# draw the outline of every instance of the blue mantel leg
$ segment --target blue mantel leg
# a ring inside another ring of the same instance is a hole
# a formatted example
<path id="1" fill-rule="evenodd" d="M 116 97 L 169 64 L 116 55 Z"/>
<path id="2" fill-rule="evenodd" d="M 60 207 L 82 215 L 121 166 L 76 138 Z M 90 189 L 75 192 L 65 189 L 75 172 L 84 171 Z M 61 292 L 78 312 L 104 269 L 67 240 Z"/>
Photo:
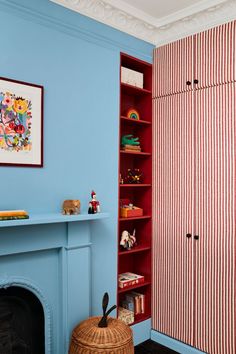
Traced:
<path id="1" fill-rule="evenodd" d="M 87 318 L 91 315 L 91 256 L 90 227 L 88 223 L 84 222 L 78 223 L 67 223 L 67 246 L 63 248 L 61 252 L 62 268 L 62 282 L 64 285 L 62 286 L 64 307 L 64 318 L 63 322 L 65 325 L 64 329 L 66 341 L 66 348 L 68 348 L 72 331 L 75 326 L 83 320 Z"/>

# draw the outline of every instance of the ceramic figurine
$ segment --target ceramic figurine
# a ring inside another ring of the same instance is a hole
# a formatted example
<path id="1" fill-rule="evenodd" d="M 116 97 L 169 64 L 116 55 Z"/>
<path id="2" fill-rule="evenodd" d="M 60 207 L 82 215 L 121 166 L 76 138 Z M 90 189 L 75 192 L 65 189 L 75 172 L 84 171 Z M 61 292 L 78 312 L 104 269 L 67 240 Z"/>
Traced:
<path id="1" fill-rule="evenodd" d="M 120 245 L 124 247 L 125 249 L 129 250 L 136 244 L 135 229 L 134 230 L 132 235 L 126 230 L 123 231 L 121 237 Z"/>
<path id="2" fill-rule="evenodd" d="M 63 203 L 62 210 L 63 208 L 62 213 L 65 215 L 75 215 L 80 213 L 80 204 L 81 206 L 80 200 L 65 200 Z"/>
<path id="3" fill-rule="evenodd" d="M 89 203 L 88 213 L 91 214 L 99 213 L 100 211 L 100 205 L 99 201 L 96 200 L 96 194 L 93 190 L 91 193 L 91 197 L 92 199 Z"/>

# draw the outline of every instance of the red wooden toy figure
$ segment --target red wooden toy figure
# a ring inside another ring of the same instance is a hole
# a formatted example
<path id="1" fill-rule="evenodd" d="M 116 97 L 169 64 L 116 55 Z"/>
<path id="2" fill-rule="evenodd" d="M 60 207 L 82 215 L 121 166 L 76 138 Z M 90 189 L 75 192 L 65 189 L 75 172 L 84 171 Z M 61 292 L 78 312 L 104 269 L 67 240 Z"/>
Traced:
<path id="1" fill-rule="evenodd" d="M 88 213 L 91 214 L 99 213 L 100 211 L 100 205 L 99 201 L 96 200 L 96 194 L 93 190 L 91 193 L 91 197 L 92 199 L 89 203 Z"/>

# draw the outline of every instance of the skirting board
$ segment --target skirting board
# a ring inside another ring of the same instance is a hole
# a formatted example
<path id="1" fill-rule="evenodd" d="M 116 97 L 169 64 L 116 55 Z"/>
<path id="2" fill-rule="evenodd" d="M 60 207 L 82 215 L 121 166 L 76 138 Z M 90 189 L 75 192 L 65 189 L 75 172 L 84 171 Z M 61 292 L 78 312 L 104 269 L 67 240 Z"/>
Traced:
<path id="1" fill-rule="evenodd" d="M 151 319 L 147 319 L 149 320 L 144 321 L 132 326 L 131 327 L 133 331 L 134 343 L 134 345 L 137 345 L 149 339 L 150 339 L 151 329 Z"/>
<path id="2" fill-rule="evenodd" d="M 190 354 L 201 354 L 205 353 L 191 346 L 187 345 L 184 343 L 170 337 L 154 330 L 151 330 L 151 339 L 156 342 L 169 348 L 179 353 Z"/>

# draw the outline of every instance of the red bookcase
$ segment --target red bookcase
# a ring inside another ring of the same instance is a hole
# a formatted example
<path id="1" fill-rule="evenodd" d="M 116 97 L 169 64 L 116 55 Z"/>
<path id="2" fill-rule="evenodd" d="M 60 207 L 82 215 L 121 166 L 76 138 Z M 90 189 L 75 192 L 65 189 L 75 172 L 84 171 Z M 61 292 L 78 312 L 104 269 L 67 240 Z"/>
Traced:
<path id="1" fill-rule="evenodd" d="M 118 228 L 118 274 L 130 272 L 145 276 L 144 283 L 133 286 L 129 288 L 122 289 L 118 287 L 117 301 L 119 306 L 122 306 L 122 302 L 126 299 L 126 295 L 132 291 L 145 295 L 145 312 L 134 316 L 134 323 L 138 323 L 151 317 L 151 271 L 152 209 L 152 65 L 148 63 L 125 54 L 121 53 L 121 62 L 120 66 L 136 71 L 143 74 L 143 88 L 137 87 L 126 83 L 120 82 L 120 143 L 119 166 L 119 200 L 129 200 L 133 205 L 143 209 L 143 215 L 138 217 L 131 217 L 125 218 L 120 216 L 120 203 L 119 205 Z M 140 142 L 141 151 L 123 151 L 121 144 L 122 136 L 130 134 L 138 138 Z M 132 235 L 134 228 L 136 231 L 136 237 L 137 241 L 135 246 L 129 250 L 124 249 L 120 244 L 121 234 L 125 229 Z M 142 174 L 140 183 L 130 183 L 126 178 L 128 169 L 139 169 Z M 131 118 L 126 117 L 129 109 L 134 109 L 138 111 L 139 115 L 139 119 Z"/>

